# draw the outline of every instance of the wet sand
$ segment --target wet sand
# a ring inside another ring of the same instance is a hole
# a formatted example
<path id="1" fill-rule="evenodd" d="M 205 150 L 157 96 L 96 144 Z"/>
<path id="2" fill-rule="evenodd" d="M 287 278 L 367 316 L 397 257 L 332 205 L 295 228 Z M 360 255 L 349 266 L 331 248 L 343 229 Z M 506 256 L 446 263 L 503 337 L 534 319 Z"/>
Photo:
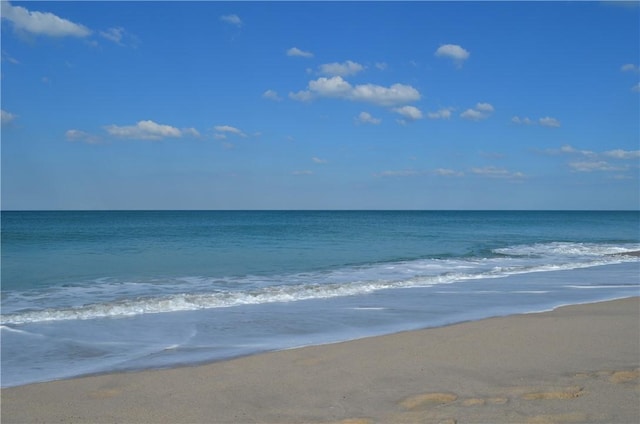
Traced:
<path id="1" fill-rule="evenodd" d="M 193 367 L 103 375 L 2 389 L 2 423 L 350 423 L 640 423 L 640 297 L 593 304 L 564 307 L 550 312 L 504 317 L 334 344 L 275 352 Z"/>

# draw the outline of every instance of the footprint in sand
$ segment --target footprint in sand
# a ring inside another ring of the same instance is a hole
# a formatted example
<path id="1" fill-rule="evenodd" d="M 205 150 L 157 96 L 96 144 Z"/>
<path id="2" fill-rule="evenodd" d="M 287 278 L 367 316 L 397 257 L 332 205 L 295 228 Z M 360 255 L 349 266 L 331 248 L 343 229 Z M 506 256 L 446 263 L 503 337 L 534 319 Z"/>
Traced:
<path id="1" fill-rule="evenodd" d="M 429 406 L 440 405 L 454 402 L 458 397 L 456 394 L 443 392 L 435 392 L 431 393 L 427 393 L 411 396 L 403 400 L 398 404 L 402 407 L 409 410 L 414 410 Z"/>
<path id="2" fill-rule="evenodd" d="M 632 382 L 640 378 L 640 370 L 634 370 L 632 371 L 619 371 L 615 372 L 609 377 L 609 381 L 615 384 Z"/>
<path id="3" fill-rule="evenodd" d="M 526 393 L 520 396 L 523 400 L 560 400 L 576 398 L 584 395 L 585 393 L 582 387 L 577 386 L 571 387 L 559 389 L 555 389 L 548 391 L 542 391 Z"/>
<path id="4" fill-rule="evenodd" d="M 490 398 L 470 398 L 463 401 L 461 405 L 470 407 L 473 406 L 482 406 L 487 404 L 498 405 L 503 405 L 508 402 L 508 398 L 504 397 L 492 397 Z"/>

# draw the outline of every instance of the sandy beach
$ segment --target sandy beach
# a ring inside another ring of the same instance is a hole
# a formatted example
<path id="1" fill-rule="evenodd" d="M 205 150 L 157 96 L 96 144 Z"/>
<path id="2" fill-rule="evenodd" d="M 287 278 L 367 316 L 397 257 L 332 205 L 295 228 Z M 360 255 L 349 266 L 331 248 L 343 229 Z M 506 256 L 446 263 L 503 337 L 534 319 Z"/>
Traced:
<path id="1" fill-rule="evenodd" d="M 194 367 L 103 375 L 2 389 L 2 423 L 359 423 L 640 423 L 640 297 L 592 304 L 563 307 L 550 312 L 495 318 L 432 329 L 414 331 L 335 344 L 279 351 Z"/>

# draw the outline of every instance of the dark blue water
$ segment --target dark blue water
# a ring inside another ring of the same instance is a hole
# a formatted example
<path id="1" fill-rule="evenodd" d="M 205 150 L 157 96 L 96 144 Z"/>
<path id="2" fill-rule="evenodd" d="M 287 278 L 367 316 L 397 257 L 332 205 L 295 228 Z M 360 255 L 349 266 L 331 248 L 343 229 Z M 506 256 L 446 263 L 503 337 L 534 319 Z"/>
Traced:
<path id="1" fill-rule="evenodd" d="M 274 349 L 341 340 L 498 315 L 548 309 L 555 306 L 639 295 L 640 261 L 623 253 L 640 249 L 640 212 L 626 212 L 298 211 L 97 211 L 89 212 L 2 212 L 2 386 L 8 386 L 90 373 L 166 366 L 220 359 Z"/>

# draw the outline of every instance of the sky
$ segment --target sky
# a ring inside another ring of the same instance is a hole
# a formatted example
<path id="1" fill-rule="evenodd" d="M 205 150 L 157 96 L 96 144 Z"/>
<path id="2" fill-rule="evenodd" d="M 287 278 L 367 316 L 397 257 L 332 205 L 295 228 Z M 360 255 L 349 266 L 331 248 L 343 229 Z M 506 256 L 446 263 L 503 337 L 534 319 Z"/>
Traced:
<path id="1" fill-rule="evenodd" d="M 227 209 L 640 209 L 640 2 L 33 2 L 1 1 L 2 210 Z"/>

